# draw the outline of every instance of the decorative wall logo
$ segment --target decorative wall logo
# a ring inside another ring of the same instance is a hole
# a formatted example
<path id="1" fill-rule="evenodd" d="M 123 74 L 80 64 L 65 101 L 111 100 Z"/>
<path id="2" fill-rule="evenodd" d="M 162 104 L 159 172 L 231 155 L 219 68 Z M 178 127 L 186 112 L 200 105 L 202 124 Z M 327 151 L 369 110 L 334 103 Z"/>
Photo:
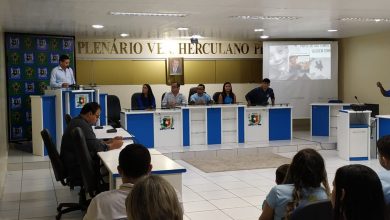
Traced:
<path id="1" fill-rule="evenodd" d="M 73 45 L 72 40 L 64 39 L 63 42 L 63 50 L 71 50 Z"/>
<path id="2" fill-rule="evenodd" d="M 249 114 L 248 115 L 248 126 L 254 126 L 261 125 L 261 114 L 259 113 L 251 113 Z"/>
<path id="3" fill-rule="evenodd" d="M 26 77 L 27 78 L 31 78 L 29 79 L 33 78 L 34 74 L 34 69 L 30 67 L 26 67 L 25 71 Z"/>
<path id="4" fill-rule="evenodd" d="M 11 72 L 10 77 L 12 79 L 21 79 L 21 71 L 20 67 L 11 67 L 10 70 L 10 74 Z"/>
<path id="5" fill-rule="evenodd" d="M 34 93 L 35 91 L 35 86 L 34 82 L 25 82 L 25 92 L 28 93 Z"/>
<path id="6" fill-rule="evenodd" d="M 14 52 L 15 53 L 11 53 L 10 57 L 11 59 L 11 63 L 14 64 L 19 64 L 20 62 L 20 55 L 18 53 Z"/>
<path id="7" fill-rule="evenodd" d="M 12 115 L 11 118 L 12 122 L 15 123 L 19 124 L 21 121 L 21 116 L 20 112 L 16 111 L 14 112 L 12 112 L 11 115 Z"/>
<path id="8" fill-rule="evenodd" d="M 10 37 L 9 46 L 10 49 L 19 49 L 20 47 L 20 39 L 18 37 L 14 38 Z"/>
<path id="9" fill-rule="evenodd" d="M 21 126 L 13 126 L 11 130 L 12 130 L 12 136 L 15 138 L 22 138 L 23 136 L 23 127 Z"/>
<path id="10" fill-rule="evenodd" d="M 39 53 L 38 56 L 38 60 L 39 64 L 45 64 L 47 62 L 47 58 L 45 53 Z"/>
<path id="11" fill-rule="evenodd" d="M 34 54 L 32 53 L 24 53 L 24 63 L 29 64 L 35 63 L 34 62 Z"/>
<path id="12" fill-rule="evenodd" d="M 27 109 L 31 109 L 31 100 L 30 96 L 26 96 L 28 97 L 25 97 L 25 108 Z"/>
<path id="13" fill-rule="evenodd" d="M 40 50 L 47 50 L 47 45 L 48 47 L 46 39 L 39 39 L 38 37 L 37 42 L 37 49 Z"/>
<path id="14" fill-rule="evenodd" d="M 14 94 L 20 94 L 21 91 L 20 90 L 21 86 L 19 82 L 15 82 L 11 84 L 12 90 Z"/>
<path id="15" fill-rule="evenodd" d="M 51 64 L 58 64 L 59 62 L 59 54 L 51 54 L 50 57 L 51 55 L 50 60 Z"/>
<path id="16" fill-rule="evenodd" d="M 38 68 L 38 78 L 41 79 L 46 79 L 48 77 L 48 73 L 47 68 Z"/>
<path id="17" fill-rule="evenodd" d="M 52 50 L 57 50 L 58 48 L 58 40 L 56 39 L 52 39 L 50 42 L 51 51 Z"/>
<path id="18" fill-rule="evenodd" d="M 43 94 L 46 89 L 47 89 L 48 85 L 46 82 L 40 82 L 39 85 L 39 89 L 41 94 Z"/>
<path id="19" fill-rule="evenodd" d="M 18 109 L 22 107 L 22 98 L 19 96 L 15 97 L 11 97 L 11 109 Z"/>
<path id="20" fill-rule="evenodd" d="M 31 38 L 26 38 L 24 42 L 24 45 L 26 49 L 32 49 L 33 45 L 33 42 Z"/>
<path id="21" fill-rule="evenodd" d="M 31 122 L 32 120 L 32 115 L 30 111 L 26 111 L 25 115 L 26 119 L 27 122 Z"/>
<path id="22" fill-rule="evenodd" d="M 160 120 L 160 126 L 161 124 L 160 130 L 174 129 L 174 121 L 173 116 L 163 116 Z"/>

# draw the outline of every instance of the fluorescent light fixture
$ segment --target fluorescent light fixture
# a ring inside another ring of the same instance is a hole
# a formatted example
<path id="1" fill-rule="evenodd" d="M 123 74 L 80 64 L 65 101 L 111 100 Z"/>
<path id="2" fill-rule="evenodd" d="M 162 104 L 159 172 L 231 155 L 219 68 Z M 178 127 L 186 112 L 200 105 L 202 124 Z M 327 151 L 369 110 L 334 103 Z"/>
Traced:
<path id="1" fill-rule="evenodd" d="M 255 32 L 263 32 L 265 30 L 263 29 L 254 29 Z"/>
<path id="2" fill-rule="evenodd" d="M 330 29 L 326 31 L 330 32 L 337 32 L 339 30 L 335 29 Z"/>
<path id="3" fill-rule="evenodd" d="M 121 33 L 120 36 L 123 37 L 128 37 L 130 35 L 127 33 Z"/>
<path id="4" fill-rule="evenodd" d="M 266 35 L 263 35 L 259 37 L 262 39 L 268 39 L 270 37 Z"/>
<path id="5" fill-rule="evenodd" d="M 345 21 L 362 22 L 390 22 L 390 19 L 388 18 L 369 18 L 353 17 L 345 17 L 343 18 L 337 19 L 341 21 Z"/>
<path id="6" fill-rule="evenodd" d="M 96 29 L 101 29 L 105 27 L 102 25 L 96 24 L 91 26 Z"/>
<path id="7" fill-rule="evenodd" d="M 297 16 L 252 16 L 244 15 L 240 15 L 238 16 L 231 16 L 229 17 L 234 19 L 251 20 L 295 20 L 301 18 Z"/>
<path id="8" fill-rule="evenodd" d="M 115 15 L 115 16 L 119 15 L 126 16 L 154 16 L 171 17 L 185 17 L 189 14 L 179 13 L 156 13 L 138 12 L 109 12 L 110 15 Z"/>
<path id="9" fill-rule="evenodd" d="M 191 38 L 195 38 L 200 39 L 205 38 L 203 36 L 199 35 L 192 35 Z"/>
<path id="10" fill-rule="evenodd" d="M 186 27 L 180 27 L 176 29 L 180 31 L 186 31 L 190 29 Z"/>

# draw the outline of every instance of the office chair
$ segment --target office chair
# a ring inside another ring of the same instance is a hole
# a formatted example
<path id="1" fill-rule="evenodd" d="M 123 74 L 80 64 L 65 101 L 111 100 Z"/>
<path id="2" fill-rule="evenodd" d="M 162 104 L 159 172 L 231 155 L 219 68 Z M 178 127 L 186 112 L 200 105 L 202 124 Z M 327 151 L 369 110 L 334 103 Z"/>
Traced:
<path id="1" fill-rule="evenodd" d="M 107 98 L 107 112 L 108 118 L 107 116 L 108 122 L 108 124 L 114 127 L 114 128 L 118 128 L 121 127 L 120 122 L 120 116 L 121 108 L 120 101 L 118 97 L 114 95 L 108 95 Z"/>
<path id="2" fill-rule="evenodd" d="M 223 92 L 215 92 L 213 95 L 212 99 L 213 99 L 215 103 L 218 103 L 219 95 Z"/>
<path id="3" fill-rule="evenodd" d="M 99 167 L 92 158 L 87 145 L 83 131 L 80 127 L 76 127 L 76 128 L 72 130 L 72 136 L 74 143 L 75 141 L 78 162 L 79 162 L 81 174 L 82 179 L 84 188 L 91 198 L 95 197 L 98 193 L 102 192 L 108 189 L 108 185 L 104 182 L 100 175 Z"/>
<path id="4" fill-rule="evenodd" d="M 332 206 L 330 200 L 321 200 L 323 201 L 319 201 L 311 203 L 310 203 L 302 207 L 297 208 L 292 214 L 290 220 L 314 220 L 312 219 L 319 220 L 328 220 L 333 219 L 332 216 Z"/>
<path id="5" fill-rule="evenodd" d="M 65 120 L 67 127 L 72 119 L 72 116 L 69 114 L 65 114 Z"/>
<path id="6" fill-rule="evenodd" d="M 82 185 L 73 182 L 69 179 L 64 165 L 61 160 L 55 144 L 54 143 L 48 130 L 45 129 L 41 131 L 41 135 L 49 156 L 56 180 L 61 182 L 61 184 L 65 186 L 68 185 L 72 190 L 75 185 Z M 85 192 L 82 186 L 79 195 L 79 203 L 60 203 L 57 207 L 58 215 L 57 213 L 56 219 L 59 220 L 63 214 L 77 210 L 84 210 L 87 208 L 85 196 Z"/>
<path id="7" fill-rule="evenodd" d="M 197 87 L 192 87 L 191 89 L 190 87 L 188 99 L 188 103 L 190 103 L 190 99 L 193 94 L 197 93 Z"/>
<path id="8" fill-rule="evenodd" d="M 134 93 L 131 97 L 131 110 L 138 110 L 139 108 L 137 101 L 137 98 L 143 94 L 141 93 Z"/>

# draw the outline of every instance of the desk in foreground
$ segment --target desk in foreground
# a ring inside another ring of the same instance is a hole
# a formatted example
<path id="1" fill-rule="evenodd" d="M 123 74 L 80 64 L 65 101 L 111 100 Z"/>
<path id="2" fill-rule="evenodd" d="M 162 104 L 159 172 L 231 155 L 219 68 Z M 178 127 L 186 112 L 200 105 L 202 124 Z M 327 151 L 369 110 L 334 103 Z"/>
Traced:
<path id="1" fill-rule="evenodd" d="M 186 172 L 186 169 L 171 159 L 159 153 L 158 151 L 151 149 L 150 152 L 151 154 L 152 174 L 160 175 L 164 178 L 178 191 L 182 194 L 182 173 Z M 121 178 L 117 170 L 117 168 L 119 161 L 118 161 L 120 150 L 115 150 L 104 152 L 98 152 L 99 156 L 108 170 L 109 172 L 110 185 L 110 189 L 118 188 L 122 183 Z"/>

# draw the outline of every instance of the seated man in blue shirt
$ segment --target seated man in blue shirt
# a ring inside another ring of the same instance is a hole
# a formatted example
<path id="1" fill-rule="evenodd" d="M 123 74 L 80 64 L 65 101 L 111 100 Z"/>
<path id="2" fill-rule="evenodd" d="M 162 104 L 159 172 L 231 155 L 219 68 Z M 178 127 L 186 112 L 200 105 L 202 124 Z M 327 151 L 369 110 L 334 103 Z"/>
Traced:
<path id="1" fill-rule="evenodd" d="M 385 90 L 382 85 L 381 82 L 377 82 L 377 86 L 379 87 L 381 92 L 383 96 L 388 97 L 390 97 L 390 90 Z"/>
<path id="2" fill-rule="evenodd" d="M 378 155 L 378 159 L 381 165 L 385 170 L 378 172 L 379 179 L 380 179 L 382 184 L 384 196 L 386 204 L 390 205 L 390 135 L 386 135 L 379 139 L 377 143 Z"/>
<path id="3" fill-rule="evenodd" d="M 270 81 L 268 78 L 264 78 L 260 86 L 254 89 L 247 93 L 245 97 L 249 106 L 263 105 L 264 106 L 269 104 L 268 101 L 269 98 L 271 98 L 272 105 L 276 104 L 275 103 L 275 98 L 274 94 L 273 89 L 269 87 L 270 85 Z"/>
<path id="4" fill-rule="evenodd" d="M 203 84 L 199 84 L 197 87 L 197 93 L 193 94 L 190 98 L 190 104 L 203 105 L 209 104 L 211 101 L 211 97 L 206 93 L 205 92 L 205 85 Z"/>

